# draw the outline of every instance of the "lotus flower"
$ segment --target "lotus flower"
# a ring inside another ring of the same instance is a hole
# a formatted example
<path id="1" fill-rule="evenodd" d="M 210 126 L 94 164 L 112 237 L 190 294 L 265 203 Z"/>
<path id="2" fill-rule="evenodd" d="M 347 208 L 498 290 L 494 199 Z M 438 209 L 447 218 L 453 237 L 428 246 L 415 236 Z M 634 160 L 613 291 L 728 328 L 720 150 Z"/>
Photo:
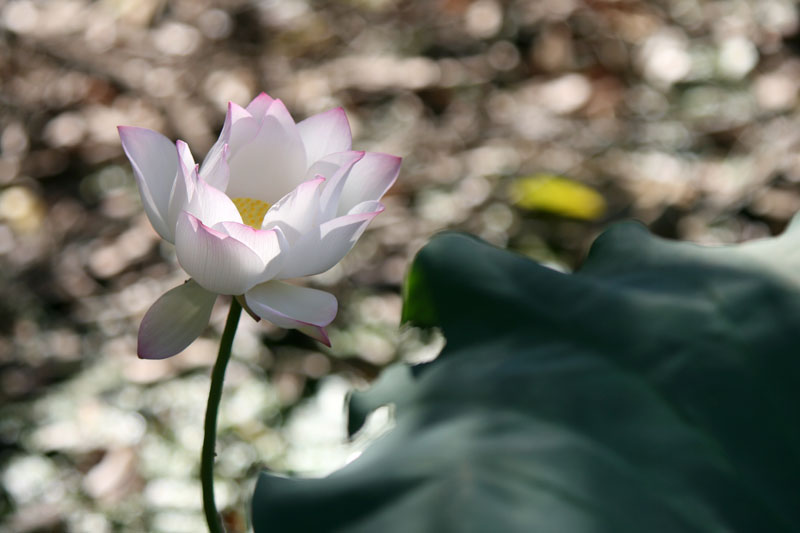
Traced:
<path id="1" fill-rule="evenodd" d="M 294 328 L 330 346 L 325 327 L 336 317 L 337 301 L 330 293 L 281 281 L 325 272 L 339 262 L 353 246 L 371 220 L 385 208 L 379 201 L 399 175 L 400 158 L 386 154 L 352 151 L 350 126 L 341 107 L 295 123 L 283 103 L 262 93 L 245 108 L 230 102 L 222 132 L 200 166 L 196 164 L 186 143 L 179 141 L 174 144 L 158 132 L 124 125 L 118 128 L 123 148 L 133 167 L 146 214 L 160 236 L 174 245 L 179 263 L 192 279 L 162 295 L 146 313 L 139 330 L 138 353 L 141 358 L 159 359 L 178 354 L 205 330 L 217 295 L 235 295 L 250 313 L 283 328 Z"/>

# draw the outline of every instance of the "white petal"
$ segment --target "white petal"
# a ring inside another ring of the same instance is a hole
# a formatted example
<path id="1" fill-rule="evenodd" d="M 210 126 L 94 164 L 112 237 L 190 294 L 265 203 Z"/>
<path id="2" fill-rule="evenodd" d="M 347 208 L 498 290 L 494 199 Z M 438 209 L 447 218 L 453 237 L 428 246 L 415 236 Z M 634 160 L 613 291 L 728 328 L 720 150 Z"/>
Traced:
<path id="1" fill-rule="evenodd" d="M 139 328 L 137 352 L 140 358 L 151 359 L 163 359 L 179 353 L 192 343 L 204 330 L 208 324 L 210 316 L 217 294 L 207 291 L 191 280 L 163 294 L 150 308 L 145 315 Z"/>
<path id="2" fill-rule="evenodd" d="M 304 179 L 306 168 L 305 151 L 296 126 L 282 102 L 276 99 L 269 107 L 257 135 L 249 142 L 244 143 L 239 149 L 235 151 L 233 136 L 231 140 L 230 171 L 230 180 L 226 192 L 231 198 L 244 197 L 257 199 L 272 204 L 295 188 Z"/>
<path id="3" fill-rule="evenodd" d="M 264 265 L 263 272 L 258 281 L 260 283 L 272 279 L 279 270 L 282 257 L 281 252 L 289 247 L 281 228 L 266 230 L 257 230 L 245 224 L 230 222 L 218 223 L 214 228 L 232 237 L 245 245 L 258 255 Z"/>
<path id="4" fill-rule="evenodd" d="M 257 96 L 247 105 L 246 110 L 249 113 L 260 123 L 266 115 L 269 108 L 275 100 L 262 91 L 258 96 Z"/>
<path id="5" fill-rule="evenodd" d="M 307 232 L 294 242 L 290 242 L 290 247 L 285 251 L 281 268 L 275 279 L 286 279 L 316 274 L 327 271 L 340 261 L 353 247 L 372 219 L 384 210 L 383 205 L 378 202 L 365 202 L 355 207 L 350 214 L 323 223 L 314 231 Z"/>
<path id="6" fill-rule="evenodd" d="M 257 136 L 261 126 L 262 119 L 253 118 L 248 111 L 234 103 L 229 103 L 229 114 L 231 117 L 230 133 L 227 138 L 227 142 L 230 150 L 230 156 L 232 156 L 240 149 L 248 144 Z"/>
<path id="7" fill-rule="evenodd" d="M 204 288 L 215 293 L 235 295 L 243 294 L 261 280 L 266 266 L 262 258 L 247 245 L 227 234 L 204 225 L 199 219 L 185 211 L 179 215 L 176 230 L 175 242 L 177 258 L 183 269 L 193 277 Z"/>
<path id="8" fill-rule="evenodd" d="M 342 215 L 347 213 L 357 205 L 365 201 L 376 201 L 380 199 L 395 181 L 398 175 L 401 162 L 401 158 L 387 154 L 367 152 L 361 160 L 355 164 L 349 175 L 339 200 L 338 214 Z"/>
<path id="9" fill-rule="evenodd" d="M 320 197 L 320 222 L 324 222 L 336 216 L 341 193 L 348 178 L 353 165 L 363 158 L 365 152 L 350 151 L 330 154 L 313 164 L 307 174 L 313 177 L 321 176 L 326 178 Z"/>
<path id="10" fill-rule="evenodd" d="M 190 172 L 194 169 L 196 165 L 190 149 L 187 143 L 179 139 L 175 144 L 178 155 L 180 167 L 184 172 Z"/>
<path id="11" fill-rule="evenodd" d="M 200 170 L 200 177 L 210 185 L 223 192 L 226 190 L 229 180 L 229 168 L 228 164 L 229 152 L 228 144 L 222 144 L 221 148 L 213 152 L 209 152 Z"/>
<path id="12" fill-rule="evenodd" d="M 120 126 L 118 130 L 124 150 L 132 165 L 145 211 L 155 230 L 166 240 L 172 241 L 172 230 L 167 223 L 169 200 L 178 169 L 178 156 L 175 145 L 161 134 L 151 130 L 136 127 Z"/>
<path id="13" fill-rule="evenodd" d="M 265 216 L 262 227 L 267 229 L 278 226 L 282 229 L 290 243 L 319 225 L 318 219 L 320 210 L 320 201 L 321 187 L 326 179 L 320 177 L 316 179 L 307 181 L 301 184 L 269 209 Z"/>
<path id="14" fill-rule="evenodd" d="M 334 296 L 326 292 L 276 281 L 271 281 L 256 286 L 245 294 L 245 300 L 249 308 L 259 316 L 282 328 L 297 329 L 329 346 L 330 342 L 324 329 L 336 316 L 338 304 Z"/>
<path id="15" fill-rule="evenodd" d="M 176 145 L 179 158 L 178 174 L 174 182 L 170 197 L 166 222 L 169 234 L 168 242 L 174 242 L 174 233 L 175 227 L 179 213 L 187 208 L 190 200 L 194 195 L 196 187 L 197 176 L 196 175 L 196 166 L 188 146 L 182 141 L 177 141 Z"/>
<path id="16" fill-rule="evenodd" d="M 312 164 L 327 155 L 351 150 L 352 140 L 350 126 L 343 108 L 337 108 L 329 111 L 312 116 L 298 123 L 297 127 L 305 148 L 307 164 Z"/>
<path id="17" fill-rule="evenodd" d="M 225 120 L 222 130 L 218 139 L 209 151 L 202 165 L 202 172 L 205 180 L 205 173 L 210 171 L 205 170 L 205 166 L 214 167 L 213 162 L 221 157 L 225 146 L 228 145 L 228 158 L 255 137 L 260 128 L 260 121 L 253 118 L 249 112 L 240 106 L 232 102 L 229 102 Z"/>
<path id="18" fill-rule="evenodd" d="M 173 233 L 179 216 L 182 212 L 186 211 L 198 218 L 207 226 L 213 226 L 221 222 L 242 222 L 240 213 L 229 197 L 222 192 L 211 186 L 199 177 L 197 166 L 188 173 L 183 165 L 175 182 L 170 201 L 168 217 L 168 224 Z"/>
<path id="19" fill-rule="evenodd" d="M 195 171 L 194 176 L 195 183 L 194 193 L 186 207 L 185 210 L 198 218 L 207 226 L 213 226 L 221 222 L 233 222 L 242 223 L 241 215 L 233 202 L 227 195 L 208 184 L 198 177 Z"/>

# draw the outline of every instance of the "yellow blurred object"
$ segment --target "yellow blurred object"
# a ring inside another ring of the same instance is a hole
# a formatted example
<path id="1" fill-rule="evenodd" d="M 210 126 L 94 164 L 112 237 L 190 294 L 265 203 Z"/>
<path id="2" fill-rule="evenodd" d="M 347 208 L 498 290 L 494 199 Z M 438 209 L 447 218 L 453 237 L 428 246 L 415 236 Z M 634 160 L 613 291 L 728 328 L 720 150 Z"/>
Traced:
<path id="1" fill-rule="evenodd" d="M 44 208 L 40 199 L 32 190 L 22 186 L 13 186 L 0 191 L 0 220 L 8 221 L 11 227 L 18 233 L 31 233 L 38 230 L 44 219 Z"/>
<path id="2" fill-rule="evenodd" d="M 543 211 L 561 216 L 585 220 L 594 220 L 602 216 L 606 209 L 606 203 L 602 195 L 593 189 L 587 186 L 560 176 L 548 174 L 538 174 L 531 176 L 519 178 L 510 186 L 510 196 L 513 204 L 526 209 Z"/>

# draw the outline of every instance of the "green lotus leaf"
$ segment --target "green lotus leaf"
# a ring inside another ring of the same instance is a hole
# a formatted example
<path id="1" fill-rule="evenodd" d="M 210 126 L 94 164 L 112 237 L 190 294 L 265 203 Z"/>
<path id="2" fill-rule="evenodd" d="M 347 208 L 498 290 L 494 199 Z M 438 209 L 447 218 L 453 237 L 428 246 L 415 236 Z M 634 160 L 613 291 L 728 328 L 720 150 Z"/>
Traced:
<path id="1" fill-rule="evenodd" d="M 437 235 L 415 258 L 406 285 L 404 319 L 418 325 L 440 327 L 448 343 L 436 361 L 417 367 L 396 367 L 384 375 L 372 390 L 353 395 L 350 429 L 355 431 L 374 407 L 394 403 L 397 424 L 355 461 L 324 479 L 290 479 L 262 473 L 253 498 L 255 532 L 500 532 L 551 533 L 800 532 L 800 241 L 799 223 L 779 237 L 735 246 L 707 247 L 656 238 L 640 225 L 623 222 L 597 238 L 583 267 L 568 275 L 461 234 Z"/>

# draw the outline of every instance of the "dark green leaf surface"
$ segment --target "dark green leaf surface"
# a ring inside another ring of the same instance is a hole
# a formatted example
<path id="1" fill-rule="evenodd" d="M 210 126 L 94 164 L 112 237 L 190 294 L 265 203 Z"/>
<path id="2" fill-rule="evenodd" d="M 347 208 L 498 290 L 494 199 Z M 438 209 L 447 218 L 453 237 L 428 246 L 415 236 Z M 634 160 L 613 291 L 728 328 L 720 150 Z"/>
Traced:
<path id="1" fill-rule="evenodd" d="M 261 475 L 252 506 L 256 532 L 540 532 L 545 533 L 800 532 L 800 231 L 796 225 L 781 237 L 737 246 L 710 248 L 658 239 L 636 224 L 624 223 L 599 236 L 584 266 L 576 274 L 562 274 L 464 235 L 446 234 L 434 238 L 417 256 L 408 279 L 404 318 L 421 326 L 441 326 L 448 344 L 435 362 L 411 369 L 396 368 L 382 377 L 372 390 L 353 396 L 350 430 L 357 430 L 369 410 L 386 403 L 396 404 L 397 426 L 350 465 L 324 479 L 300 480 Z"/>

